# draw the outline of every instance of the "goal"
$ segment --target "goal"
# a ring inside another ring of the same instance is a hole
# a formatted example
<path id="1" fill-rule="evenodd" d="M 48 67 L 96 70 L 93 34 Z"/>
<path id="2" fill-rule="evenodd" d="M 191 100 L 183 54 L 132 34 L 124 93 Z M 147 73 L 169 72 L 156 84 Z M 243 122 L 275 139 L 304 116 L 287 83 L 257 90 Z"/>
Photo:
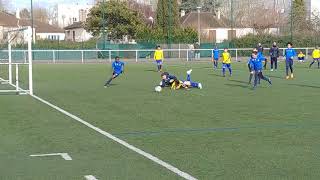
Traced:
<path id="1" fill-rule="evenodd" d="M 7 45 L 8 43 L 7 49 L 2 51 L 2 56 L 0 60 L 0 93 L 9 93 L 11 92 L 19 94 L 29 94 L 33 95 L 33 85 L 32 62 L 32 28 L 29 26 L 25 27 L 20 27 L 16 29 L 12 29 L 6 32 L 7 38 Z"/>

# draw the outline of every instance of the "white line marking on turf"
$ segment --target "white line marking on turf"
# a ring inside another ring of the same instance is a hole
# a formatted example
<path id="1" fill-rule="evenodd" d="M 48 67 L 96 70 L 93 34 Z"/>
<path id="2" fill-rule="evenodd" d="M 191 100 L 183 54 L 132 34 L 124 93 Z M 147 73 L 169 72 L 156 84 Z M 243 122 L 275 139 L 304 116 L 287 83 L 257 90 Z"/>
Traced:
<path id="1" fill-rule="evenodd" d="M 87 175 L 83 177 L 87 178 L 85 179 L 88 180 L 99 180 L 97 179 L 92 175 Z"/>
<path id="2" fill-rule="evenodd" d="M 72 160 L 71 155 L 70 157 L 68 153 L 51 153 L 49 154 L 39 154 L 29 155 L 32 157 L 38 157 L 53 156 L 61 156 L 63 159 L 68 160 Z"/>
<path id="3" fill-rule="evenodd" d="M 91 124 L 72 114 L 55 105 L 54 105 L 47 101 L 35 95 L 30 95 L 34 98 L 47 105 L 68 116 L 81 123 L 90 128 L 112 140 L 139 154 L 162 166 L 173 172 L 178 175 L 188 180 L 197 180 L 196 178 L 187 173 L 182 171 L 168 163 L 163 161 L 157 157 L 154 156 L 130 144 L 123 140 L 118 138 L 111 134 Z"/>

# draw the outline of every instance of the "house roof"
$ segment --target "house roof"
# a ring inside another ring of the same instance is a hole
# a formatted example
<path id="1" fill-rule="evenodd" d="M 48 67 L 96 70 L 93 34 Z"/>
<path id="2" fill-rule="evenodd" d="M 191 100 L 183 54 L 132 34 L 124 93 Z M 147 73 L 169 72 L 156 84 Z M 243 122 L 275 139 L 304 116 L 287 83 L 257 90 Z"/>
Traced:
<path id="1" fill-rule="evenodd" d="M 31 26 L 31 24 L 30 20 L 21 19 L 17 19 L 14 15 L 6 12 L 0 11 L 0 26 L 9 27 L 18 27 L 18 23 L 21 26 Z M 64 33 L 64 30 L 58 27 L 45 23 L 38 21 L 34 21 L 34 26 L 36 34 L 37 33 Z"/>
<path id="2" fill-rule="evenodd" d="M 227 23 L 221 18 L 222 19 L 218 19 L 213 13 L 209 12 L 201 12 L 200 15 L 200 25 L 202 29 L 211 28 L 225 28 L 229 27 Z M 181 17 L 180 21 L 182 26 L 187 27 L 198 27 L 198 13 L 196 12 L 191 12 L 185 15 L 186 16 Z"/>
<path id="3" fill-rule="evenodd" d="M 84 28 L 84 23 L 82 22 L 76 22 L 70 25 L 65 27 L 64 29 L 67 30 L 73 29 Z"/>

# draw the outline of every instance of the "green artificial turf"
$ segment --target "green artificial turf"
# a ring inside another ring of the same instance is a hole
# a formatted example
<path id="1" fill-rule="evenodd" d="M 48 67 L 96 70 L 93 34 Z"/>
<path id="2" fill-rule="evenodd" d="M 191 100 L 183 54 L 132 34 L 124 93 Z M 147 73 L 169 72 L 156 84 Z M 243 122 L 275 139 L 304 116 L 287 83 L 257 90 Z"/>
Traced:
<path id="1" fill-rule="evenodd" d="M 154 71 L 156 66 L 150 63 L 144 64 L 127 63 L 125 73 L 112 82 L 112 87 L 103 88 L 104 81 L 108 78 L 111 72 L 110 65 L 102 64 L 34 64 L 34 78 L 35 94 L 76 115 L 88 122 L 167 162 L 199 179 L 320 179 L 320 173 L 320 140 L 319 97 L 320 83 L 318 79 L 320 70 L 306 68 L 307 64 L 296 64 L 294 80 L 285 80 L 283 63 L 277 72 L 264 71 L 266 75 L 272 78 L 273 86 L 264 81 L 255 91 L 248 83 L 248 71 L 244 63 L 233 63 L 234 72 L 232 77 L 221 77 L 221 70 L 213 71 L 210 63 L 167 63 L 165 69 L 180 78 L 185 78 L 185 71 L 192 67 L 192 79 L 203 84 L 204 89 L 176 90 L 165 89 L 160 93 L 154 92 L 154 88 L 160 81 L 160 74 Z M 99 179 L 180 179 L 177 175 L 118 144 L 28 96 L 0 95 L 1 118 L 0 140 L 1 144 L 0 157 L 1 179 L 83 179 L 84 175 L 92 174 Z M 74 161 L 66 161 L 57 157 L 33 158 L 29 154 L 67 152 L 73 157 Z"/>

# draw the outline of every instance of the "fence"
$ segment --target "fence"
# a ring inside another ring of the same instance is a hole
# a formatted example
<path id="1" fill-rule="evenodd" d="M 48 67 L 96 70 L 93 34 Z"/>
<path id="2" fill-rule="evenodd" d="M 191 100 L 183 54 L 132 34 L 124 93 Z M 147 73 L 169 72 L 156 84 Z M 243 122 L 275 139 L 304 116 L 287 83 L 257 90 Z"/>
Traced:
<path id="1" fill-rule="evenodd" d="M 154 49 L 142 50 L 104 50 L 94 49 L 92 50 L 32 50 L 33 60 L 36 62 L 61 63 L 68 62 L 84 63 L 88 62 L 111 62 L 115 56 L 119 56 L 123 59 L 138 62 L 145 60 L 152 60 L 153 58 Z M 169 61 L 180 60 L 188 61 L 199 60 L 207 61 L 211 59 L 212 49 L 199 49 L 195 50 L 185 49 L 164 49 L 164 59 Z M 243 48 L 239 49 L 228 49 L 231 55 L 235 61 L 240 61 L 248 59 L 252 52 L 252 48 Z M 28 55 L 28 50 L 12 50 L 11 53 L 13 62 L 26 62 Z M 298 51 L 302 51 L 306 56 L 307 60 L 314 48 L 293 48 Z M 8 59 L 8 50 L 0 50 L 0 60 L 4 60 Z M 269 54 L 269 48 L 265 48 L 264 52 L 265 56 Z M 280 48 L 281 55 L 283 53 L 285 48 Z M 199 51 L 200 57 L 196 58 L 196 53 Z M 223 49 L 220 49 L 222 54 Z"/>

